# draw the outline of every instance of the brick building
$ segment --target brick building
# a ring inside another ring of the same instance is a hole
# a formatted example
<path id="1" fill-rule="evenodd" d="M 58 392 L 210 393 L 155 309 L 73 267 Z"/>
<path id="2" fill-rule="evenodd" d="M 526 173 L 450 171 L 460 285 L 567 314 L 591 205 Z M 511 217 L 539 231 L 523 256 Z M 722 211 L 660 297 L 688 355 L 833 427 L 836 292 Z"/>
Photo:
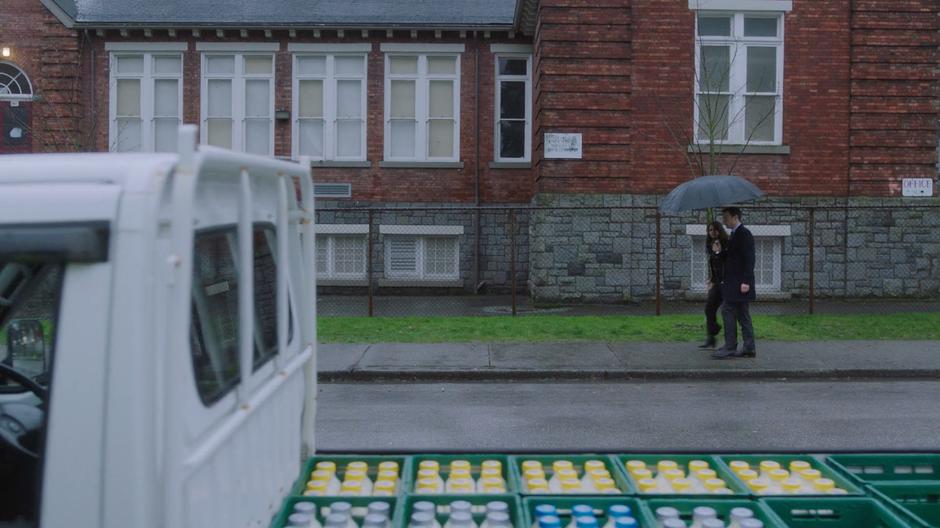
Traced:
<path id="1" fill-rule="evenodd" d="M 319 250 L 321 284 L 349 288 L 366 284 L 367 207 L 395 207 L 394 211 L 373 213 L 373 282 L 381 287 L 474 289 L 507 284 L 506 215 L 458 208 L 518 205 L 517 272 L 520 283 L 539 299 L 644 299 L 653 294 L 651 208 L 671 188 L 697 174 L 732 172 L 752 180 L 769 194 L 763 208 L 746 219 L 758 236 L 763 291 L 797 296 L 807 289 L 805 218 L 793 207 L 824 206 L 815 236 L 821 264 L 816 270 L 817 294 L 837 296 L 916 295 L 940 291 L 940 218 L 937 211 L 912 206 L 938 203 L 936 198 L 902 198 L 905 178 L 937 179 L 940 13 L 937 0 L 466 0 L 266 2 L 192 0 L 181 5 L 133 0 L 5 0 L 0 7 L 0 152 L 173 150 L 178 123 L 199 123 L 202 143 L 280 157 L 312 156 L 323 210 Z M 694 295 L 701 287 L 697 239 L 701 216 L 663 218 L 665 296 Z M 849 263 L 890 261 L 877 277 L 854 273 Z M 906 224 L 921 230 L 906 243 L 887 227 Z M 850 209 L 857 204 L 883 205 L 894 210 Z"/>

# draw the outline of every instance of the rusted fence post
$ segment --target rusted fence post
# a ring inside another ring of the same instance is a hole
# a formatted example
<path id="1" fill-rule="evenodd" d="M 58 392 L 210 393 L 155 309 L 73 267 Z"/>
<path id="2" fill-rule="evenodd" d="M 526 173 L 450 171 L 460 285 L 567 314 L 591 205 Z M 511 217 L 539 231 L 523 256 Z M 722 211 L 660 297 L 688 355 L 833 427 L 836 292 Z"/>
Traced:
<path id="1" fill-rule="evenodd" d="M 656 266 L 655 289 L 655 309 L 657 317 L 661 315 L 661 277 L 662 273 L 661 266 L 661 247 L 662 243 L 661 224 L 661 214 L 657 209 L 656 216 Z"/>
<path id="2" fill-rule="evenodd" d="M 368 317 L 374 317 L 374 302 L 373 279 L 373 212 L 370 208 L 368 212 L 367 252 L 367 269 L 368 301 Z"/>
<path id="3" fill-rule="evenodd" d="M 808 294 L 809 298 L 809 314 L 812 315 L 815 311 L 815 290 L 814 292 L 815 282 L 814 277 L 815 273 L 814 244 L 815 209 L 815 208 L 809 208 L 808 229 L 807 228 L 808 237 L 809 272 Z"/>
<path id="4" fill-rule="evenodd" d="M 517 315 L 517 310 L 516 257 L 516 246 L 515 233 L 516 229 L 515 220 L 515 211 L 511 208 L 508 213 L 509 236 L 510 246 L 510 275 L 511 293 L 512 313 L 513 317 Z"/>

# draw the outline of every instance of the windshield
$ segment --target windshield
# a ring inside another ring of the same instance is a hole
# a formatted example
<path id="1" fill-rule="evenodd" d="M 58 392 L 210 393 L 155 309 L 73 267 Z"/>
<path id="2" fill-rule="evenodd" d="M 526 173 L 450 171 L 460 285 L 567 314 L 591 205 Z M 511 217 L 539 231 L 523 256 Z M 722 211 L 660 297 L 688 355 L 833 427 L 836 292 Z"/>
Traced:
<path id="1" fill-rule="evenodd" d="M 6 262 L 0 264 L 0 361 L 44 386 L 48 385 L 48 380 L 53 340 L 54 322 L 59 300 L 59 285 L 62 273 L 62 265 L 50 263 L 28 264 Z M 21 391 L 26 390 L 16 382 L 0 377 L 0 390 Z"/>

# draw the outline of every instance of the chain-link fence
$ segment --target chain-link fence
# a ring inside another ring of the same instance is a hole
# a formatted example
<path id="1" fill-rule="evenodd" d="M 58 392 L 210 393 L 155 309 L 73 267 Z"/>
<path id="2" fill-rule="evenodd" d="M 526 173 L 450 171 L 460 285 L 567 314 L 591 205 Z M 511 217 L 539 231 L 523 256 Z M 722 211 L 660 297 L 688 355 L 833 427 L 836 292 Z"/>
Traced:
<path id="1" fill-rule="evenodd" d="M 700 313 L 707 294 L 708 260 L 706 249 L 707 215 L 704 211 L 672 216 L 660 215 L 654 206 L 427 207 L 319 209 L 317 216 L 318 307 L 320 316 L 412 316 L 517 315 L 551 313 L 574 315 Z M 940 311 L 940 206 L 853 206 L 836 204 L 829 206 L 762 205 L 744 209 L 743 221 L 755 237 L 755 280 L 758 300 L 751 307 L 755 313 L 778 314 Z"/>

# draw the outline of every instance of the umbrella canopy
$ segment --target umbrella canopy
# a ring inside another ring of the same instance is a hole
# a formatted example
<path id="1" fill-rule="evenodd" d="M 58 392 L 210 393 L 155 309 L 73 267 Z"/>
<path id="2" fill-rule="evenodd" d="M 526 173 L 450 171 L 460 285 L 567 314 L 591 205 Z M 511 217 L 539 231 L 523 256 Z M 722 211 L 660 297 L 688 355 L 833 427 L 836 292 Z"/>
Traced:
<path id="1" fill-rule="evenodd" d="M 740 177 L 728 175 L 714 175 L 699 177 L 681 184 L 671 191 L 662 202 L 660 206 L 660 211 L 665 214 L 672 214 L 685 211 L 715 207 L 754 200 L 765 195 L 760 189 L 750 182 Z"/>

